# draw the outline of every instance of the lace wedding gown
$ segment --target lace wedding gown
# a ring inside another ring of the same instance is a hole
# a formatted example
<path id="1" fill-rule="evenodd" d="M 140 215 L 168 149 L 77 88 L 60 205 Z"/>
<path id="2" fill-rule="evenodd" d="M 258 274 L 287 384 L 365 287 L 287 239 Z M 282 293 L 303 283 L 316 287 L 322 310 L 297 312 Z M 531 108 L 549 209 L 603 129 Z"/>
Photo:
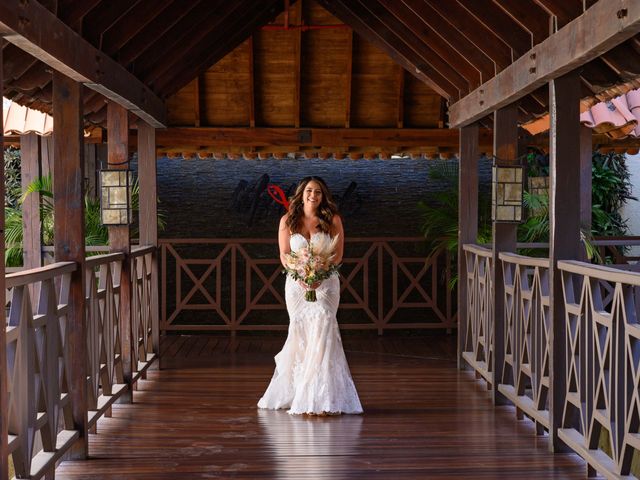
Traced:
<path id="1" fill-rule="evenodd" d="M 268 388 L 258 403 L 258 408 L 273 409 L 287 409 L 290 414 L 319 413 L 362 413 L 362 407 L 349 370 L 342 344 L 336 316 L 340 294 L 340 283 L 337 274 L 323 281 L 316 291 L 317 302 L 309 302 L 304 299 L 305 290 L 287 275 L 285 290 L 286 303 L 290 321 L 287 339 L 282 349 L 275 357 L 276 368 Z M 306 238 L 300 234 L 293 234 L 290 238 L 291 251 L 296 251 L 307 244 Z"/>

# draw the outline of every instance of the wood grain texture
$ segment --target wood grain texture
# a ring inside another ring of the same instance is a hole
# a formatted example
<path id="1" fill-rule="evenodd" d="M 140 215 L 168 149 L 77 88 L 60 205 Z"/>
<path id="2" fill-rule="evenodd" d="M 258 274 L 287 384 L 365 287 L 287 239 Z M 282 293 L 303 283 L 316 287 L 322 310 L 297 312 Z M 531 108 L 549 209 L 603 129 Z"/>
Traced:
<path id="1" fill-rule="evenodd" d="M 8 458 L 8 384 L 6 328 L 0 329 L 0 478 L 4 480 L 9 475 Z M 6 305 L 5 264 L 4 256 L 0 260 L 0 301 L 2 305 Z M 5 244 L 5 217 L 4 210 L 0 214 L 0 229 L 2 233 L 0 236 L 0 245 L 4 252 Z M 0 40 L 0 88 L 4 87 L 3 64 L 3 48 L 5 44 L 4 40 Z M 5 189 L 5 181 L 4 161 L 0 167 L 0 192 L 4 199 Z M 0 133 L 0 146 L 4 152 L 4 128 Z M 3 106 L 0 104 L 0 113 L 3 113 Z"/>
<path id="2" fill-rule="evenodd" d="M 36 268 L 41 266 L 41 237 L 40 214 L 40 194 L 37 192 L 33 192 L 26 197 L 22 203 L 23 243 L 23 266 L 26 268 Z M 20 136 L 21 166 L 21 184 L 24 192 L 30 184 L 40 176 L 40 170 L 39 166 L 40 158 L 40 142 L 38 136 L 34 133 L 25 134 Z"/>
<path id="3" fill-rule="evenodd" d="M 55 260 L 76 262 L 79 268 L 71 274 L 66 330 L 68 334 L 66 341 L 75 346 L 68 353 L 70 395 L 73 408 L 73 423 L 80 436 L 72 451 L 72 456 L 82 458 L 86 456 L 87 446 L 87 414 L 86 410 L 87 380 L 86 364 L 87 352 L 85 317 L 84 264 L 85 258 L 84 195 L 84 160 L 82 110 L 82 85 L 74 80 L 58 72 L 53 72 L 53 107 L 55 111 L 56 128 L 53 134 L 53 169 L 55 173 L 53 178 L 54 212 L 55 217 L 54 234 Z"/>
<path id="4" fill-rule="evenodd" d="M 149 372 L 147 380 L 141 380 L 134 395 L 135 403 L 114 405 L 112 418 L 100 420 L 97 435 L 91 435 L 91 462 L 62 462 L 55 475 L 58 480 L 118 479 L 221 478 L 256 479 L 336 479 L 351 478 L 374 479 L 460 478 L 501 479 L 522 476 L 539 479 L 584 479 L 584 464 L 573 454 L 553 455 L 546 451 L 546 438 L 535 438 L 532 422 L 515 422 L 512 407 L 493 408 L 485 388 L 468 372 L 455 371 L 455 337 L 442 336 L 374 338 L 344 335 L 343 342 L 365 413 L 358 416 L 303 418 L 280 411 L 258 411 L 255 405 L 274 372 L 272 355 L 280 349 L 285 337 L 240 337 L 234 342 L 227 336 L 163 336 L 163 349 L 174 357 L 173 368 Z"/>

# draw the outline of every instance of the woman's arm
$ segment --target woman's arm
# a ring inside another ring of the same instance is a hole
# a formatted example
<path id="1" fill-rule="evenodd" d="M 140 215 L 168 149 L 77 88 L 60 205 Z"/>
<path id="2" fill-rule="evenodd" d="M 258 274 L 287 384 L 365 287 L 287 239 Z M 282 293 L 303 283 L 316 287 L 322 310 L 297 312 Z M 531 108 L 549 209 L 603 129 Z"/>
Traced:
<path id="1" fill-rule="evenodd" d="M 332 261 L 333 264 L 339 264 L 342 262 L 344 250 L 344 230 L 342 221 L 340 215 L 334 215 L 332 222 L 332 235 L 334 236 L 338 235 L 339 237 L 334 258 Z"/>
<path id="2" fill-rule="evenodd" d="M 286 213 L 280 221 L 278 233 L 278 237 L 280 257 L 281 264 L 284 266 L 286 265 L 286 259 L 285 255 L 289 253 L 291 249 L 290 246 L 290 235 L 289 230 L 286 224 L 287 216 Z"/>

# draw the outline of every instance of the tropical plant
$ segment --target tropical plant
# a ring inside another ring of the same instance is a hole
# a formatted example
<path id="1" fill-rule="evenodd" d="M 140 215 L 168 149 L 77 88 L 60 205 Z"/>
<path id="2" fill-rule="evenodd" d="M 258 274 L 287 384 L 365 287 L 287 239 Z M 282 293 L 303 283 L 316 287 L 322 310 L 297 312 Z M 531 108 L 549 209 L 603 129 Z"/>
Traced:
<path id="1" fill-rule="evenodd" d="M 19 198 L 17 207 L 5 206 L 5 238 L 7 247 L 5 251 L 5 262 L 7 266 L 12 267 L 22 265 L 23 238 L 22 211 L 20 207 L 29 194 L 37 193 L 41 195 L 40 210 L 42 245 L 53 245 L 54 235 L 54 222 L 53 189 L 51 175 L 47 176 L 36 178 L 25 190 Z M 99 200 L 87 194 L 85 198 L 85 245 L 90 246 L 97 246 L 108 245 L 108 228 L 101 223 L 100 208 Z M 132 208 L 134 213 L 138 210 L 139 200 L 139 185 L 137 179 L 132 188 Z M 163 230 L 166 224 L 163 213 L 158 212 L 158 229 Z M 132 235 L 137 236 L 137 230 L 133 229 Z"/>
<path id="2" fill-rule="evenodd" d="M 21 193 L 21 168 L 20 163 L 21 161 L 20 150 L 10 146 L 4 150 L 4 167 L 5 201 L 5 206 L 18 207 Z"/>

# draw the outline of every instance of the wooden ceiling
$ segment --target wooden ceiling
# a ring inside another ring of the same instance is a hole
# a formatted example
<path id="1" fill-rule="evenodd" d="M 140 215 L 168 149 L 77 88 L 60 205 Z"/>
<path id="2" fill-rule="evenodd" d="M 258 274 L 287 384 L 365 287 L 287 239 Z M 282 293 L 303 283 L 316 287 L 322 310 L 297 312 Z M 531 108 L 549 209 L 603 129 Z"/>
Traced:
<path id="1" fill-rule="evenodd" d="M 595 0 L 238 0 L 40 0 L 43 5 L 95 47 L 111 57 L 163 99 L 169 99 L 169 120 L 177 124 L 223 126 L 359 127 L 430 128 L 447 119 L 445 115 L 433 116 L 442 104 L 437 95 L 452 104 L 512 64 L 518 58 L 593 5 Z M 636 35 L 581 67 L 583 97 L 592 102 L 620 92 L 620 85 L 636 85 L 640 76 L 640 38 Z M 51 69 L 11 43 L 4 47 L 5 95 L 19 103 L 49 112 L 51 108 Z M 526 122 L 548 111 L 548 91 L 545 85 L 520 100 L 520 122 Z M 105 98 L 89 89 L 85 97 L 86 121 L 101 124 L 105 117 Z M 602 22 L 615 21 L 616 12 L 612 9 L 610 18 L 602 18 Z M 490 125 L 489 116 L 481 122 Z"/>

